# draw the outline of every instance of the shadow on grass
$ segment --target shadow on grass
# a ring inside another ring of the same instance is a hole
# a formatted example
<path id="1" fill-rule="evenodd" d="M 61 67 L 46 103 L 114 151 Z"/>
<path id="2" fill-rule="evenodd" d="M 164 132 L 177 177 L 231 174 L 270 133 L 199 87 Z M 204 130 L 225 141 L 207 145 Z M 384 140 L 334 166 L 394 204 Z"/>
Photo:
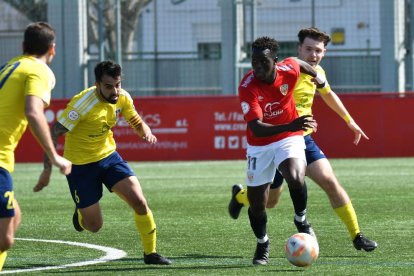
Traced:
<path id="1" fill-rule="evenodd" d="M 240 256 L 216 256 L 197 254 L 191 254 L 187 255 L 173 257 L 169 258 L 174 262 L 172 265 L 145 265 L 143 259 L 144 258 L 125 258 L 104 263 L 96 264 L 88 266 L 76 268 L 69 268 L 47 271 L 47 273 L 60 273 L 74 274 L 85 273 L 98 273 L 112 272 L 118 275 L 123 272 L 152 271 L 160 270 L 165 271 L 186 271 L 186 269 L 190 275 L 194 270 L 201 271 L 203 270 L 214 275 L 215 271 L 235 269 L 245 269 L 260 270 L 261 273 L 276 272 L 293 272 L 302 271 L 303 269 L 292 267 L 292 269 L 277 269 L 277 267 L 281 262 L 285 262 L 285 258 L 271 258 L 269 265 L 265 266 L 259 266 L 251 264 L 251 260 L 252 259 Z M 24 268 L 28 268 L 29 265 L 25 265 Z M 34 267 L 42 267 L 37 265 Z"/>
<path id="2" fill-rule="evenodd" d="M 168 266 L 162 265 L 148 265 L 144 264 L 143 258 L 124 258 L 107 262 L 79 267 L 69 267 L 58 269 L 52 269 L 47 271 L 47 273 L 74 273 L 87 272 L 91 273 L 110 272 L 121 272 L 165 270 L 177 271 L 194 270 L 208 270 L 212 271 L 216 270 L 243 269 L 249 268 L 254 269 L 267 268 L 260 272 L 292 272 L 303 271 L 303 268 L 279 269 L 274 267 L 287 261 L 282 257 L 277 257 L 271 258 L 268 266 L 258 266 L 251 264 L 251 259 L 246 256 L 225 256 L 194 254 L 188 254 L 183 256 L 169 257 L 174 263 Z M 53 266 L 58 266 L 63 264 L 51 264 L 27 263 L 23 265 L 8 265 L 7 270 L 15 269 L 20 270 L 38 268 Z M 358 259 L 365 258 L 364 254 L 359 255 L 347 256 L 342 255 L 332 256 L 323 256 L 324 261 L 320 260 L 318 262 L 327 264 L 334 263 L 339 259 Z"/>

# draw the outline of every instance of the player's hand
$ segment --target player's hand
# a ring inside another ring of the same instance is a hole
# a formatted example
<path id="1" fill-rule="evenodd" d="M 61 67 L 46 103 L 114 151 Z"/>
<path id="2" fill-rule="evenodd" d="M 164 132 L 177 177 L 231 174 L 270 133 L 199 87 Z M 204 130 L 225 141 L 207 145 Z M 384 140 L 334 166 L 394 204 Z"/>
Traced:
<path id="1" fill-rule="evenodd" d="M 301 116 L 292 121 L 289 125 L 290 131 L 297 131 L 301 130 L 305 131 L 309 129 L 310 127 L 315 133 L 317 130 L 317 124 L 316 120 L 313 119 L 312 115 L 305 115 Z"/>
<path id="2" fill-rule="evenodd" d="M 353 144 L 358 145 L 358 144 L 360 140 L 362 136 L 363 137 L 368 140 L 369 140 L 368 136 L 364 133 L 360 127 L 352 120 L 348 123 L 348 127 L 354 132 L 355 135 Z"/>
<path id="3" fill-rule="evenodd" d="M 38 192 L 42 190 L 44 187 L 48 186 L 50 179 L 51 174 L 51 170 L 43 170 L 38 180 L 38 182 L 34 188 L 33 189 L 34 192 Z"/>
<path id="4" fill-rule="evenodd" d="M 56 155 L 54 159 L 55 160 L 51 160 L 52 164 L 57 167 L 59 168 L 60 172 L 61 173 L 65 175 L 71 174 L 72 164 L 70 161 L 63 157 L 59 155 Z"/>
<path id="5" fill-rule="evenodd" d="M 150 132 L 146 133 L 142 136 L 142 138 L 143 140 L 149 143 L 154 144 L 157 142 L 157 139 L 155 135 L 154 135 Z"/>

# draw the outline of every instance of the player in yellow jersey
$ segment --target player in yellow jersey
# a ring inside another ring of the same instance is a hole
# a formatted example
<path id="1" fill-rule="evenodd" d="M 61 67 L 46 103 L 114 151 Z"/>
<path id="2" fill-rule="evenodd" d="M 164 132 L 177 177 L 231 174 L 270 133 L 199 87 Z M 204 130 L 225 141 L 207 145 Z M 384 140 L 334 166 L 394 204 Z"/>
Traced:
<path id="1" fill-rule="evenodd" d="M 103 192 L 103 183 L 110 192 L 114 192 L 133 209 L 136 227 L 140 235 L 144 254 L 144 263 L 151 264 L 170 265 L 171 261 L 156 252 L 156 227 L 153 216 L 142 191 L 139 181 L 130 167 L 117 152 L 112 130 L 116 123 L 121 113 L 140 138 L 149 143 L 156 143 L 157 139 L 152 133 L 150 128 L 141 118 L 135 109 L 132 99 L 128 92 L 121 88 L 121 66 L 111 61 L 104 61 L 97 64 L 94 70 L 95 74 L 95 86 L 86 89 L 73 97 L 52 128 L 52 139 L 56 143 L 59 136 L 65 134 L 64 156 L 73 162 L 72 173 L 66 176 L 73 200 L 76 206 L 73 218 L 73 224 L 76 230 L 80 232 L 86 230 L 97 233 L 103 225 L 103 220 L 99 203 Z M 43 171 L 34 190 L 39 191 L 48 185 L 51 173 L 50 164 L 46 161 Z"/>
<path id="2" fill-rule="evenodd" d="M 7 250 L 13 246 L 15 234 L 21 219 L 21 212 L 17 201 L 14 195 L 13 186 L 11 175 L 14 169 L 14 151 L 28 124 L 39 143 L 46 153 L 52 164 L 57 166 L 63 174 L 68 174 L 71 169 L 71 162 L 57 154 L 50 135 L 50 131 L 43 110 L 50 103 L 51 91 L 55 84 L 54 74 L 48 66 L 51 62 L 55 54 L 55 32 L 49 24 L 42 22 L 29 24 L 24 32 L 23 54 L 12 59 L 0 67 L 0 188 L 0 272 L 6 259 Z"/>
<path id="3" fill-rule="evenodd" d="M 377 247 L 377 243 L 365 237 L 360 230 L 355 210 L 347 193 L 341 185 L 335 175 L 329 161 L 311 137 L 312 129 L 308 129 L 304 134 L 306 146 L 305 152 L 307 161 L 306 175 L 319 185 L 326 193 L 328 196 L 332 207 L 341 220 L 346 226 L 353 242 L 354 247 L 358 250 L 372 251 Z M 357 145 L 362 137 L 369 139 L 352 118 L 339 98 L 331 89 L 329 85 L 319 88 L 312 82 L 310 77 L 302 73 L 299 80 L 295 86 L 294 95 L 296 107 L 300 116 L 307 115 L 312 115 L 312 106 L 315 93 L 317 90 L 326 104 L 336 113 L 343 118 L 347 125 L 355 133 L 354 144 Z M 298 57 L 312 65 L 318 72 L 318 74 L 325 76 L 325 72 L 319 64 L 326 53 L 326 46 L 330 41 L 330 37 L 316 28 L 307 28 L 299 31 L 298 36 L 299 40 L 298 53 Z M 237 219 L 240 213 L 242 207 L 249 204 L 246 191 L 240 184 L 232 186 L 232 198 L 229 205 L 229 213 L 232 218 Z M 267 208 L 272 208 L 276 206 L 279 200 L 282 190 L 283 177 L 278 170 L 271 186 L 267 204 Z M 294 222 L 300 233 L 300 223 L 295 216 Z"/>

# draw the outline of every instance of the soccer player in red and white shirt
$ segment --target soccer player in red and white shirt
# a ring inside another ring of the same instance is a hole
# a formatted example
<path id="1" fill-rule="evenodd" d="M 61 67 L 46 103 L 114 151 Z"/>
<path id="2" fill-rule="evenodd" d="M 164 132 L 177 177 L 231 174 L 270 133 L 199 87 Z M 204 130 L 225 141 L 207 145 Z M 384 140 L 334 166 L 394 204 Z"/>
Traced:
<path id="1" fill-rule="evenodd" d="M 277 56 L 278 44 L 276 40 L 268 37 L 260 37 L 252 45 L 252 71 L 248 72 L 241 82 L 239 89 L 239 97 L 245 120 L 247 124 L 247 171 L 246 182 L 248 187 L 247 193 L 250 204 L 248 211 L 250 223 L 258 242 L 252 264 L 264 265 L 268 263 L 269 249 L 269 240 L 266 229 L 267 220 L 266 209 L 270 182 L 271 184 L 277 169 L 282 173 L 288 184 L 295 211 L 295 219 L 303 224 L 302 232 L 314 235 L 312 228 L 306 219 L 307 191 L 304 180 L 306 167 L 306 160 L 304 152 L 305 146 L 302 132 L 310 128 L 316 129 L 316 122 L 310 115 L 299 117 L 297 113 L 293 96 L 293 91 L 301 72 L 311 75 L 319 86 L 325 85 L 325 80 L 309 64 L 295 58 L 289 58 L 277 64 Z"/>
<path id="2" fill-rule="evenodd" d="M 307 161 L 306 176 L 310 178 L 324 190 L 328 197 L 332 207 L 335 212 L 347 229 L 355 248 L 359 250 L 372 251 L 376 249 L 378 245 L 375 241 L 371 240 L 362 234 L 358 221 L 357 215 L 350 198 L 348 194 L 337 178 L 328 159 L 316 143 L 311 136 L 313 129 L 304 131 L 304 138 L 306 146 L 305 153 Z M 354 144 L 357 145 L 361 138 L 369 139 L 362 129 L 357 125 L 340 99 L 331 88 L 326 80 L 324 87 L 316 88 L 316 84 L 312 82 L 312 77 L 306 74 L 301 74 L 293 93 L 297 110 L 299 115 L 312 114 L 312 107 L 317 91 L 326 104 L 337 114 L 344 119 L 348 126 L 354 133 Z M 325 70 L 319 65 L 326 53 L 326 48 L 331 39 L 326 33 L 314 27 L 301 29 L 298 33 L 298 58 L 308 63 L 325 77 Z M 233 219 L 237 219 L 243 206 L 249 206 L 246 189 L 243 189 L 242 184 L 234 184 L 232 190 L 232 196 L 229 206 L 229 214 Z M 278 170 L 270 188 L 266 208 L 273 208 L 278 204 L 282 191 L 283 177 Z M 298 222 L 294 221 L 296 226 L 301 226 Z"/>

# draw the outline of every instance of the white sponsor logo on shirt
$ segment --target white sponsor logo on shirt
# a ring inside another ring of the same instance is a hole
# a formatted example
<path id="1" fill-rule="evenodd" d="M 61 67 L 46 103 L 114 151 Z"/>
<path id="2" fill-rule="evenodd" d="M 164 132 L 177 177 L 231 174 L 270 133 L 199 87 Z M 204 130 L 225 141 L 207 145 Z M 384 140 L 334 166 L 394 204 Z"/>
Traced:
<path id="1" fill-rule="evenodd" d="M 278 106 L 281 104 L 278 102 L 275 102 L 271 103 L 267 103 L 264 108 L 264 112 L 263 114 L 265 118 L 272 118 L 277 116 L 283 113 L 283 109 L 278 109 Z"/>

